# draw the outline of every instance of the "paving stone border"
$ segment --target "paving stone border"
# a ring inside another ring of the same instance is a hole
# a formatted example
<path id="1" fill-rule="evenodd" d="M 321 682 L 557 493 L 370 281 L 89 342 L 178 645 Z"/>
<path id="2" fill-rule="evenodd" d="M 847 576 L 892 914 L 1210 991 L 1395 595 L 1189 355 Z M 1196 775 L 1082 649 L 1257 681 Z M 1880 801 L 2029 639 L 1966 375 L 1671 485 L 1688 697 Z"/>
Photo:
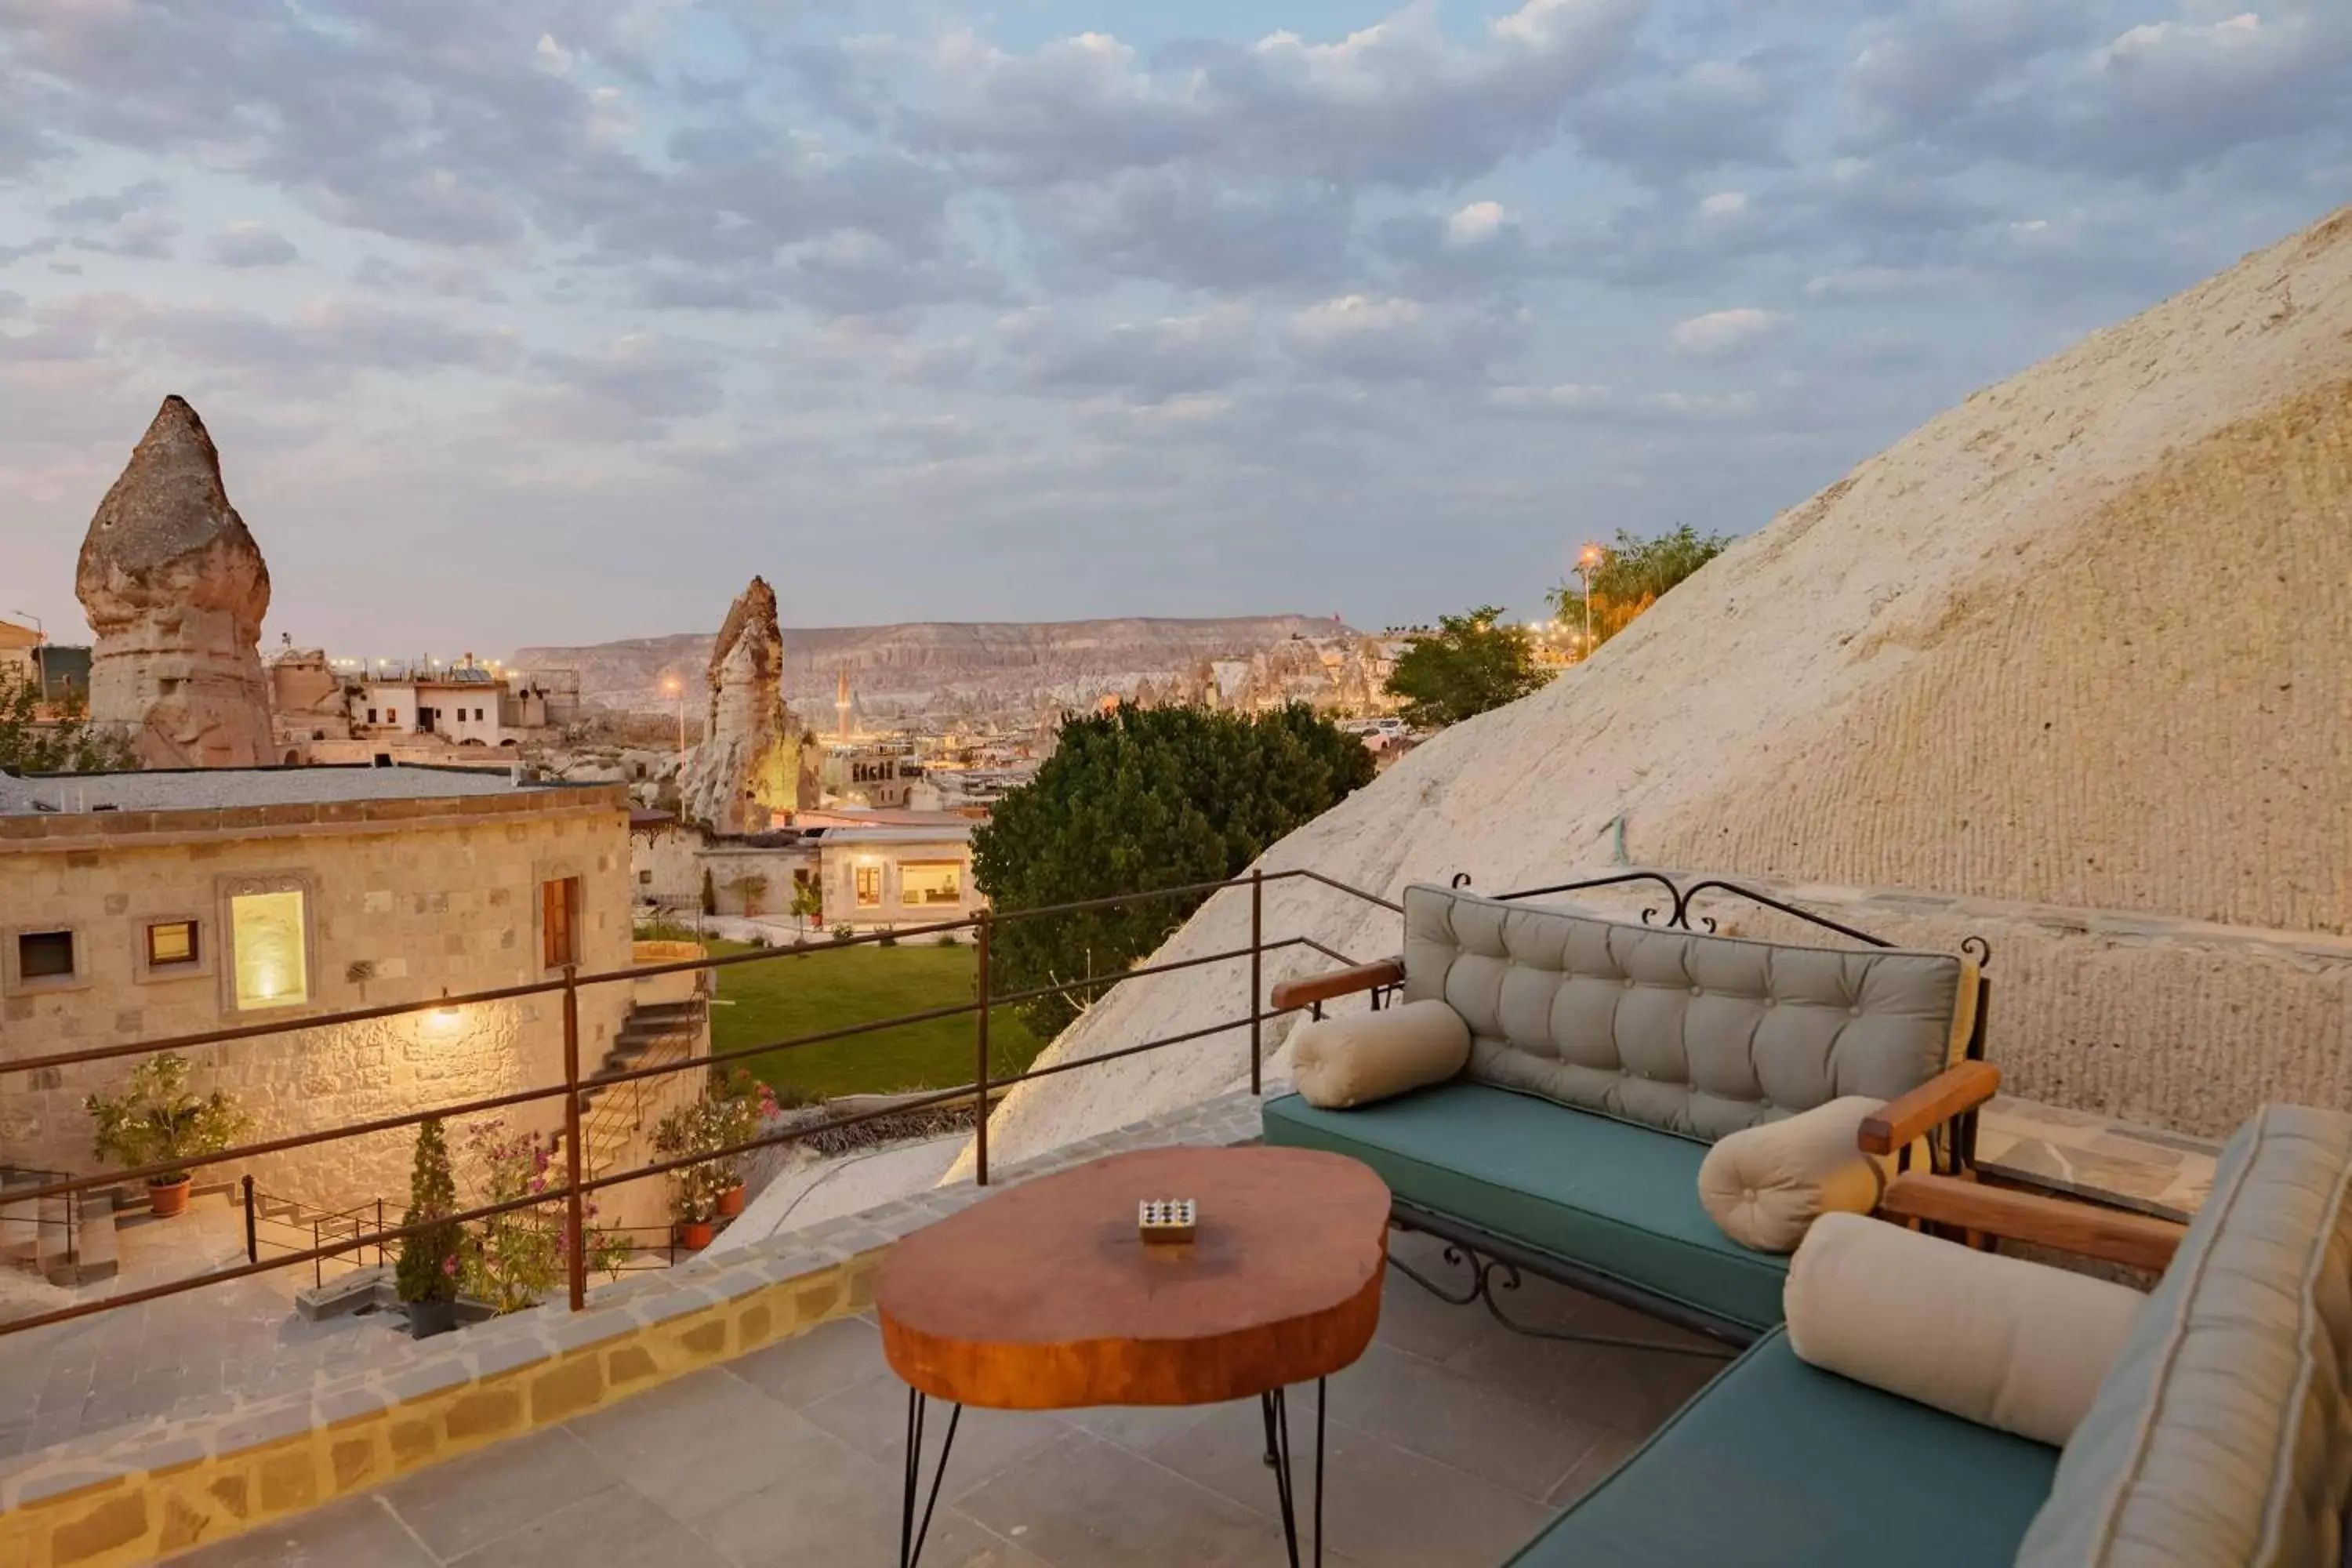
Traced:
<path id="1" fill-rule="evenodd" d="M 553 1424 L 866 1308 L 879 1260 L 893 1242 L 1005 1186 L 1121 1150 L 1173 1144 L 1227 1145 L 1255 1142 L 1260 1131 L 1257 1098 L 1240 1091 L 1094 1137 L 999 1172 L 988 1190 L 967 1184 L 927 1189 L 882 1205 L 769 1238 L 754 1246 L 599 1288 L 578 1315 L 555 1303 L 434 1340 L 402 1342 L 263 1388 L 227 1393 L 157 1417 L 21 1457 L 0 1471 L 0 1568 L 117 1568 L 224 1538 L 545 1425 Z"/>

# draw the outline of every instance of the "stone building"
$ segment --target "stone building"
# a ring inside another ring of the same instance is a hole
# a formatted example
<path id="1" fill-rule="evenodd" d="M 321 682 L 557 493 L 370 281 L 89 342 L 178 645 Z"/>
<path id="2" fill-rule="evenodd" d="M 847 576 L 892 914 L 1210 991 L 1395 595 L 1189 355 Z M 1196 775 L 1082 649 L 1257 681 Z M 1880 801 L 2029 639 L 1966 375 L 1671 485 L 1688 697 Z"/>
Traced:
<path id="1" fill-rule="evenodd" d="M 626 968 L 632 957 L 627 798 L 620 786 L 517 785 L 502 774 L 398 766 L 0 778 L 0 1058 L 12 1059 L 487 990 L 551 978 L 568 960 L 591 972 Z M 248 1038 L 192 1051 L 197 1089 L 227 1088 L 252 1115 L 260 1138 L 330 1127 L 562 1080 L 562 1005 L 553 994 Z M 0 1146 L 15 1163 L 83 1172 L 94 1170 L 83 1097 L 118 1083 L 130 1063 L 109 1062 L 0 1079 Z M 335 1207 L 379 1197 L 404 1203 L 413 1135 L 405 1131 L 321 1144 L 255 1161 L 250 1172 L 266 1191 Z M 578 996 L 582 1063 L 591 1072 L 616 1043 L 633 1010 L 627 985 L 584 987 Z M 562 1114 L 553 1100 L 505 1111 L 511 1124 L 553 1129 Z"/>
<path id="2" fill-rule="evenodd" d="M 827 814 L 804 814 L 802 826 L 748 835 L 715 836 L 686 824 L 637 834 L 634 864 L 639 899 L 672 911 L 689 912 L 701 908 L 707 877 L 714 913 L 799 924 L 791 912 L 796 889 L 814 882 L 819 891 L 822 911 L 806 919 L 810 930 L 847 926 L 861 931 L 964 918 L 987 906 L 971 875 L 970 838 L 974 820 L 955 814 L 907 812 L 850 821 Z"/>
<path id="3" fill-rule="evenodd" d="M 37 652 L 45 638 L 35 629 L 0 619 L 0 687 L 38 679 Z"/>
<path id="4" fill-rule="evenodd" d="M 254 766 L 274 761 L 268 686 L 257 652 L 260 626 L 270 602 L 270 580 L 261 554 L 225 491 L 216 450 L 196 413 L 183 398 L 168 396 L 93 517 L 79 559 L 75 588 L 96 637 L 89 695 L 90 717 L 128 735 L 141 762 L 149 767 Z"/>

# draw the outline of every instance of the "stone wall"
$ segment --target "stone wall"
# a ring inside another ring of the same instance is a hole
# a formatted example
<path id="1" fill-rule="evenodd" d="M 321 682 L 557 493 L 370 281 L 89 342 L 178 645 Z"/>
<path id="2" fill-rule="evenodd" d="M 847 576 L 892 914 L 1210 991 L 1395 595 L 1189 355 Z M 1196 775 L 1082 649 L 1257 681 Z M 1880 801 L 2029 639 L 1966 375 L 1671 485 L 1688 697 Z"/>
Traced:
<path id="1" fill-rule="evenodd" d="M 71 989 L 16 988 L 0 1002 L 0 1061 L 541 982 L 540 883 L 568 875 L 582 879 L 581 952 L 584 973 L 625 968 L 631 960 L 625 801 L 617 788 L 212 812 L 0 817 L 0 925 L 16 930 L 73 928 L 82 973 Z M 333 1127 L 562 1080 L 561 997 L 551 994 L 456 1009 L 297 1030 L 189 1049 L 196 1089 L 226 1088 L 253 1116 L 257 1139 Z M 232 878 L 296 876 L 310 891 L 311 1003 L 278 1015 L 236 1012 L 228 990 L 223 888 Z M 118 1084 L 136 1058 L 0 1078 L 0 1142 L 18 1163 L 94 1171 L 83 1096 Z M 265 1190 L 325 1205 L 405 1196 L 412 1132 L 403 1129 L 259 1158 L 248 1169 Z M 171 980 L 141 974 L 144 922 L 165 917 L 200 921 L 201 972 Z M 579 1005 L 582 1066 L 593 1070 L 630 1006 L 625 984 L 583 987 Z M 514 1124 L 551 1129 L 562 1119 L 554 1099 L 504 1111 Z M 233 1179 L 242 1168 L 203 1172 L 205 1181 Z"/>

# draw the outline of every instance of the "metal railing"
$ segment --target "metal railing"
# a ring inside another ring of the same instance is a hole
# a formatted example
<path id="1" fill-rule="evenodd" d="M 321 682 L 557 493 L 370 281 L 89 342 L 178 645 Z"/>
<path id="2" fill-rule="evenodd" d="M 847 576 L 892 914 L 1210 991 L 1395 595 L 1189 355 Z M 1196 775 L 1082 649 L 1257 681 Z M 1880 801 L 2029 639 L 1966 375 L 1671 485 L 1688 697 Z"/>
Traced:
<path id="1" fill-rule="evenodd" d="M 1348 964 L 1348 956 L 1301 934 L 1268 942 L 1264 931 L 1265 884 L 1293 879 L 1320 885 L 1375 907 L 1402 913 L 1402 905 L 1315 871 L 1297 868 L 1138 891 L 1022 910 L 992 911 L 802 947 L 772 948 L 584 973 L 568 964 L 557 979 L 267 1023 L 236 1026 L 155 1040 L 104 1046 L 0 1062 L 0 1078 L 530 997 L 561 996 L 563 1080 L 327 1129 L 259 1140 L 219 1152 L 203 1163 L 217 1166 L 335 1142 L 559 1099 L 562 1100 L 562 1183 L 520 1197 L 395 1224 L 375 1221 L 322 1226 L 306 1246 L 264 1258 L 257 1232 L 249 1233 L 247 1262 L 0 1323 L 0 1338 L 281 1268 L 376 1250 L 436 1226 L 472 1223 L 513 1211 L 563 1205 L 568 1300 L 572 1311 L 583 1309 L 587 1284 L 586 1201 L 596 1191 L 798 1142 L 878 1119 L 963 1101 L 974 1109 L 974 1181 L 989 1184 L 988 1103 L 1011 1085 L 1055 1076 L 1247 1027 L 1251 1091 L 1263 1093 L 1263 1025 L 1286 1010 L 1265 1005 L 1265 954 L 1297 946 Z M 736 965 L 819 960 L 824 952 L 970 930 L 975 934 L 978 982 L 972 1001 L 589 1076 L 582 1075 L 579 995 L 586 988 L 698 971 L 709 975 Z M 583 1102 L 589 1092 L 915 1024 L 967 1016 L 974 1018 L 973 1082 L 873 1110 L 767 1131 L 740 1142 L 592 1175 L 583 1171 Z M 994 1008 L 1052 994 L 1091 993 L 1129 980 L 1246 959 L 1248 1005 L 1241 1016 L 1005 1077 L 992 1073 L 988 1021 Z M 992 989 L 992 932 L 1002 925 L 1133 904 L 1199 897 L 1248 889 L 1249 945 L 1001 994 Z M 167 1162 L 14 1190 L 11 1201 L 36 1201 L 176 1173 L 182 1165 Z"/>
<path id="2" fill-rule="evenodd" d="M 321 1287 L 331 1262 L 354 1270 L 367 1266 L 366 1253 L 372 1249 L 378 1267 L 388 1261 L 383 1242 L 370 1239 L 385 1233 L 386 1200 L 379 1197 L 345 1209 L 329 1210 L 291 1198 L 260 1192 L 249 1174 L 239 1182 L 246 1251 L 248 1262 L 257 1264 L 265 1248 L 281 1252 L 303 1252 L 311 1258 L 315 1287 Z M 396 1205 L 391 1212 L 405 1214 Z M 331 1241 L 344 1245 L 331 1248 Z"/>

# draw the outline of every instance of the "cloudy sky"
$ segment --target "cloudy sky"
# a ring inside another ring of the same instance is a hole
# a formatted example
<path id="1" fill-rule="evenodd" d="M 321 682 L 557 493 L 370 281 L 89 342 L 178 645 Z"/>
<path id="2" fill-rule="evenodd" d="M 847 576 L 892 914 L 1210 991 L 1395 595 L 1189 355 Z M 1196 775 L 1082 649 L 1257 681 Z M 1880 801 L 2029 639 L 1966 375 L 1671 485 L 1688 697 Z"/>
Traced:
<path id="1" fill-rule="evenodd" d="M 89 513 L 165 391 L 196 402 L 278 584 L 270 628 L 347 652 L 456 651 L 712 627 L 751 572 L 777 584 L 788 624 L 1301 611 L 1376 625 L 1493 600 L 1529 611 L 1582 538 L 1674 524 L 1745 532 L 1948 404 L 2304 225 L 2352 195 L 2352 4 L 2335 0 L 0 0 L 0 605 L 79 635 L 71 565 Z"/>

